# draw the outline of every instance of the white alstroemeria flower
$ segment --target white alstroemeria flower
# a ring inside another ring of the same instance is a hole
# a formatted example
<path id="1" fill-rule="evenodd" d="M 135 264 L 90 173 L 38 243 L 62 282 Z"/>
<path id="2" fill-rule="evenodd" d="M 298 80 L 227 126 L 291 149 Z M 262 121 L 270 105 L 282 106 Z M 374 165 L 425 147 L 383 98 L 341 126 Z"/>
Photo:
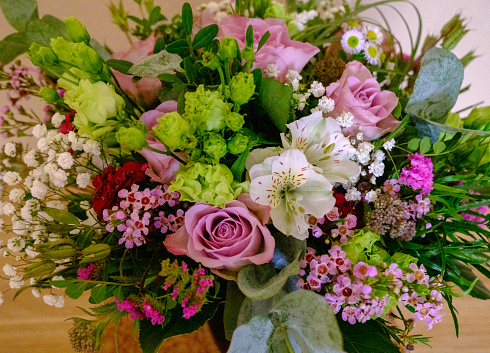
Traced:
<path id="1" fill-rule="evenodd" d="M 323 176 L 315 171 L 302 151 L 294 148 L 283 152 L 278 156 L 266 158 L 263 163 L 254 165 L 250 170 L 251 183 L 250 188 L 250 197 L 258 204 L 271 206 L 271 218 L 275 227 L 286 235 L 291 235 L 301 240 L 307 238 L 309 226 L 307 220 L 310 214 L 320 219 L 334 207 L 335 199 L 332 195 L 332 184 Z"/>
<path id="2" fill-rule="evenodd" d="M 285 149 L 298 149 L 303 151 L 309 163 L 320 169 L 318 172 L 331 182 L 337 182 L 344 183 L 351 178 L 359 174 L 359 166 L 354 162 L 350 160 L 355 151 L 347 138 L 342 134 L 340 126 L 336 120 L 332 118 L 323 118 L 322 112 L 316 112 L 308 116 L 302 118 L 287 125 L 291 132 L 288 139 L 283 133 L 281 136 L 283 145 Z"/>

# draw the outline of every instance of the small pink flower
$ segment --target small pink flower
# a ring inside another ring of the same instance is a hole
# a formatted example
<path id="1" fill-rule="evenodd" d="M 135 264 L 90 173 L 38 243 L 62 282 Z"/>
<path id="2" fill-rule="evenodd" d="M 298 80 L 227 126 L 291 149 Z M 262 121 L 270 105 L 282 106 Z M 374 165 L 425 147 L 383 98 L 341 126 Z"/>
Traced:
<path id="1" fill-rule="evenodd" d="M 387 192 L 391 195 L 393 196 L 398 192 L 400 191 L 400 185 L 398 184 L 398 180 L 394 179 L 390 179 L 392 180 L 387 180 L 384 182 L 383 191 L 383 192 Z"/>
<path id="2" fill-rule="evenodd" d="M 362 262 L 358 262 L 358 263 L 354 265 L 353 271 L 353 275 L 359 279 L 363 280 L 364 278 L 369 277 L 374 277 L 377 275 L 377 271 L 376 267 L 368 265 L 367 263 Z"/>
<path id="3" fill-rule="evenodd" d="M 414 272 L 406 275 L 406 280 L 411 283 L 415 281 L 419 284 L 425 284 L 428 288 L 429 284 L 429 277 L 426 273 L 426 270 L 423 264 L 422 264 L 419 269 L 415 263 L 410 263 L 409 268 Z"/>
<path id="4" fill-rule="evenodd" d="M 328 212 L 326 216 L 329 221 L 337 221 L 339 218 L 339 212 L 337 207 L 335 207 L 329 212 Z"/>
<path id="5" fill-rule="evenodd" d="M 340 242 L 344 244 L 347 242 L 348 238 L 347 239 L 348 235 L 350 237 L 354 236 L 354 231 L 350 229 L 344 224 L 337 224 L 338 228 L 331 231 L 333 237 L 338 237 L 336 236 L 340 235 Z"/>
<path id="6" fill-rule="evenodd" d="M 355 215 L 351 214 L 350 214 L 345 217 L 345 224 L 348 229 L 352 229 L 356 227 L 357 225 L 357 218 Z"/>

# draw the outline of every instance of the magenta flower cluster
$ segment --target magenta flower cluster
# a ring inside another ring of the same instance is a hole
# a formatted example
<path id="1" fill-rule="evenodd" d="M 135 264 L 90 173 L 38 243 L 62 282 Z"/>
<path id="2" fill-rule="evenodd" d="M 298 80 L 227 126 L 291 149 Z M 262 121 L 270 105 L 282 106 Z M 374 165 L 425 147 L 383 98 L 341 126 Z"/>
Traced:
<path id="1" fill-rule="evenodd" d="M 87 268 L 79 268 L 77 272 L 78 274 L 78 279 L 81 280 L 89 280 L 91 272 L 92 272 L 95 267 L 95 264 L 91 263 L 90 263 Z"/>
<path id="2" fill-rule="evenodd" d="M 165 316 L 155 309 L 149 301 L 148 299 L 145 299 L 140 307 L 136 302 L 129 300 L 125 300 L 122 302 L 116 299 L 117 307 L 118 311 L 124 311 L 128 312 L 132 320 L 138 319 L 142 320 L 147 319 L 151 321 L 152 325 L 163 324 L 165 320 Z"/>
<path id="3" fill-rule="evenodd" d="M 149 211 L 165 206 L 172 208 L 179 204 L 180 194 L 176 192 L 172 193 L 167 192 L 169 186 L 159 186 L 151 190 L 147 188 L 141 191 L 139 189 L 139 185 L 133 184 L 130 190 L 125 189 L 121 189 L 117 195 L 122 199 L 118 206 L 114 206 L 111 211 L 105 209 L 103 212 L 103 220 L 107 222 L 106 231 L 113 232 L 116 228 L 122 235 L 118 244 L 125 244 L 126 248 L 133 248 L 135 245 L 140 246 L 146 242 L 145 236 L 149 233 L 151 223 L 163 233 L 169 231 L 176 231 L 184 222 L 184 211 L 177 208 L 176 215 L 170 214 L 166 216 L 165 211 L 159 211 L 158 216 L 152 218 L 152 213 Z"/>
<path id="4" fill-rule="evenodd" d="M 415 190 L 420 189 L 420 194 L 425 195 L 429 195 L 433 188 L 433 180 L 434 176 L 433 171 L 433 164 L 430 158 L 424 156 L 419 153 L 416 153 L 412 155 L 407 155 L 411 165 L 410 169 L 403 168 L 398 181 L 400 184 L 404 184 L 411 187 Z"/>
<path id="5" fill-rule="evenodd" d="M 332 307 L 335 313 L 341 312 L 342 319 L 352 324 L 358 322 L 363 323 L 371 319 L 384 316 L 388 311 L 391 297 L 396 297 L 405 305 L 410 305 L 415 309 L 414 318 L 426 322 L 429 328 L 441 321 L 442 295 L 440 291 L 441 282 L 439 278 L 430 280 L 423 265 L 419 267 L 414 263 L 410 264 L 409 268 L 411 272 L 404 274 L 395 262 L 389 265 L 383 264 L 378 267 L 372 266 L 364 262 L 360 261 L 353 265 L 339 245 L 334 245 L 327 254 L 316 256 L 314 249 L 308 248 L 304 259 L 300 261 L 300 278 L 297 283 L 298 287 L 308 290 L 324 293 L 324 298 Z M 413 285 L 427 285 L 429 295 L 417 295 Z"/>

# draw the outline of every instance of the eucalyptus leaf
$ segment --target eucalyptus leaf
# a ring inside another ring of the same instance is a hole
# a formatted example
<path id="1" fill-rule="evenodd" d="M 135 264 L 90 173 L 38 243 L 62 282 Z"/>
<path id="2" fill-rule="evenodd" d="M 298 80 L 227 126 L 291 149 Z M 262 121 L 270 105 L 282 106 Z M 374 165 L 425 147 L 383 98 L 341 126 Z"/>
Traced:
<path id="1" fill-rule="evenodd" d="M 249 298 L 245 297 L 240 308 L 237 319 L 236 326 L 238 327 L 242 325 L 247 324 L 253 317 L 258 316 L 266 316 L 269 311 L 271 310 L 275 303 L 279 301 L 279 296 L 275 297 L 272 297 L 265 300 L 252 300 Z"/>
<path id="2" fill-rule="evenodd" d="M 16 57 L 26 52 L 29 48 L 27 41 L 26 35 L 23 31 L 18 33 L 14 33 L 4 38 L 0 43 L 0 63 L 7 64 L 14 60 Z"/>
<path id="3" fill-rule="evenodd" d="M 286 132 L 286 125 L 288 121 L 291 101 L 293 91 L 292 87 L 285 85 L 280 82 L 270 78 L 264 78 L 261 84 L 259 96 L 263 107 L 276 127 L 282 132 Z"/>
<path id="4" fill-rule="evenodd" d="M 128 74 L 141 77 L 157 78 L 159 74 L 166 73 L 172 74 L 176 71 L 181 71 L 180 65 L 181 59 L 178 55 L 169 53 L 165 50 L 163 50 L 158 53 L 151 55 L 142 59 L 136 63 L 128 70 Z"/>
<path id="5" fill-rule="evenodd" d="M 414 90 L 406 106 L 406 110 L 409 114 L 414 115 L 422 119 L 428 120 L 444 124 L 449 112 L 454 105 L 459 95 L 461 84 L 463 80 L 464 70 L 463 66 L 456 56 L 449 51 L 439 48 L 432 48 L 422 57 L 420 71 L 415 83 Z"/>
<path id="6" fill-rule="evenodd" d="M 342 353 L 342 337 L 335 317 L 330 306 L 325 301 L 322 296 L 309 291 L 300 290 L 284 296 L 269 313 L 269 317 L 256 316 L 247 324 L 239 327 L 235 330 L 228 353 L 263 353 L 282 352 L 325 353 Z"/>
<path id="7" fill-rule="evenodd" d="M 38 11 L 37 4 L 36 0 L 0 0 L 0 6 L 4 15 L 6 19 L 12 27 L 19 31 L 24 31 L 26 28 L 28 22 L 32 19 L 38 18 Z"/>

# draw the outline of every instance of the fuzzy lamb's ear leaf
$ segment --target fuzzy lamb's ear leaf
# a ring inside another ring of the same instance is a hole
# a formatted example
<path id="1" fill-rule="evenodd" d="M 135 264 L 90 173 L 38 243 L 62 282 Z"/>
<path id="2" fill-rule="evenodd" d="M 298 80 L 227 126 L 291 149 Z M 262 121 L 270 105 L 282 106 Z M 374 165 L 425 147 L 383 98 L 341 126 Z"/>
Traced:
<path id="1" fill-rule="evenodd" d="M 139 61 L 130 68 L 128 69 L 127 73 L 136 76 L 142 77 L 157 78 L 159 74 L 167 73 L 172 74 L 176 71 L 181 71 L 180 64 L 181 60 L 180 56 L 176 54 L 172 54 L 162 49 L 158 54 L 154 54 L 144 58 Z"/>
<path id="2" fill-rule="evenodd" d="M 291 293 L 282 298 L 270 312 L 268 317 L 260 316 L 253 317 L 248 324 L 238 327 L 234 333 L 228 353 L 265 353 L 282 352 L 325 353 L 342 353 L 342 337 L 335 317 L 330 307 L 320 295 L 307 291 L 300 290 Z"/>
<path id="3" fill-rule="evenodd" d="M 463 66 L 456 56 L 450 52 L 446 50 L 438 48 L 434 48 L 427 51 L 421 61 L 421 68 L 418 76 L 416 80 L 413 93 L 410 98 L 406 107 L 406 111 L 411 115 L 427 120 L 439 123 L 444 123 L 450 111 L 458 98 L 464 74 L 464 70 Z"/>

